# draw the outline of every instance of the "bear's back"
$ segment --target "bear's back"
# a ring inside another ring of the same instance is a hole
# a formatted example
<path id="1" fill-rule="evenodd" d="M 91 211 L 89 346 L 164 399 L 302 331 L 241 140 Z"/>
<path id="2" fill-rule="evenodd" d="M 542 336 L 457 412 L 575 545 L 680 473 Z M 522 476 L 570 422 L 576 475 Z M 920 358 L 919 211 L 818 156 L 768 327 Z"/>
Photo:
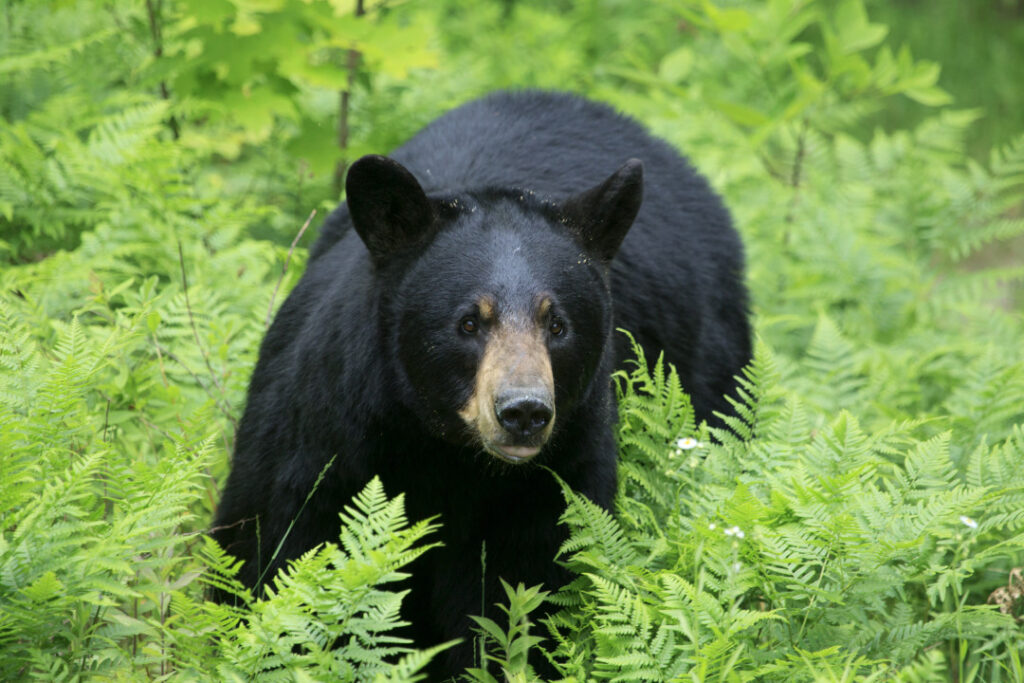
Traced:
<path id="1" fill-rule="evenodd" d="M 522 188 L 557 197 L 576 193 L 600 183 L 629 158 L 639 158 L 658 172 L 694 174 L 668 145 L 650 136 L 639 124 L 609 107 L 568 94 L 541 91 L 497 92 L 464 105 L 441 116 L 390 155 L 412 171 L 428 193 L 491 188 Z"/>

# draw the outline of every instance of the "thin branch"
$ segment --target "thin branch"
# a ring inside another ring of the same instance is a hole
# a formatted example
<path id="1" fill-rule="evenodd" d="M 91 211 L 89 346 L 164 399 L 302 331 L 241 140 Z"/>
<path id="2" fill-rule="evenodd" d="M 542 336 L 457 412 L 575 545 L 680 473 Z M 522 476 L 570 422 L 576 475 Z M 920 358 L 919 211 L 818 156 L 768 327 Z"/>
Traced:
<path id="1" fill-rule="evenodd" d="M 361 55 L 357 49 L 349 49 L 347 56 L 346 64 L 347 74 L 347 84 L 346 89 L 340 92 L 340 110 L 338 134 L 338 145 L 341 152 L 341 157 L 336 166 L 334 178 L 334 188 L 336 193 L 340 193 L 347 168 L 347 161 L 346 157 L 349 143 L 349 114 L 351 93 L 354 87 L 355 75 Z M 363 0 L 356 0 L 355 17 L 366 15 Z"/>
<path id="2" fill-rule="evenodd" d="M 237 423 L 231 414 L 230 409 L 230 404 L 222 397 L 218 397 L 209 386 L 205 384 L 199 376 L 179 357 L 158 342 L 154 341 L 158 354 L 161 353 L 184 369 L 195 381 L 198 386 L 213 400 L 218 409 L 234 426 L 237 430 Z"/>
<path id="3" fill-rule="evenodd" d="M 802 121 L 800 132 L 798 138 L 790 184 L 795 189 L 800 188 L 802 168 L 805 155 L 806 136 L 808 127 L 806 119 Z"/>
<path id="4" fill-rule="evenodd" d="M 293 240 L 290 247 L 281 273 L 275 285 L 268 309 L 265 321 L 265 330 L 269 327 L 271 320 L 274 304 L 280 286 L 286 273 L 294 250 L 297 244 L 315 216 L 317 212 L 313 209 L 296 236 Z"/>
<path id="5" fill-rule="evenodd" d="M 181 532 L 176 535 L 182 537 L 187 537 L 197 535 L 211 535 L 215 532 L 228 529 L 258 520 L 258 516 L 253 516 L 251 517 L 244 518 L 228 524 L 213 526 L 203 530 L 199 530 L 191 532 Z"/>
<path id="6" fill-rule="evenodd" d="M 105 472 L 103 476 L 103 492 L 104 508 L 105 512 L 104 519 L 110 519 L 113 513 L 114 506 L 108 492 L 109 474 Z M 108 397 L 106 404 L 104 419 L 104 425 L 102 435 L 102 441 L 105 445 L 109 443 L 109 437 L 108 433 L 109 427 L 109 416 L 111 401 Z"/>
<path id="7" fill-rule="evenodd" d="M 179 263 L 181 271 L 183 288 L 188 316 L 193 335 L 208 371 L 213 382 L 219 390 L 224 401 L 227 402 L 226 398 L 227 394 L 225 388 L 220 382 L 211 364 L 208 352 L 203 345 L 200 338 L 191 307 L 182 245 L 179 239 L 177 244 L 179 256 Z M 237 431 L 237 423 L 231 416 L 229 412 L 225 413 Z M 166 354 L 171 357 L 170 353 Z"/>
<path id="8" fill-rule="evenodd" d="M 161 18 L 162 10 L 162 0 L 157 0 L 154 5 L 153 0 L 146 0 L 146 5 L 149 25 L 154 44 L 154 56 L 158 59 L 162 57 L 163 52 Z M 178 140 L 180 136 L 180 131 L 178 123 L 175 117 L 171 115 L 168 120 L 168 125 L 171 130 L 174 139 Z M 161 98 L 166 101 L 170 101 L 170 94 L 165 80 L 161 80 L 159 84 Z"/>
<path id="9" fill-rule="evenodd" d="M 152 334 L 153 342 L 157 352 L 158 366 L 164 387 L 169 387 L 169 384 L 164 367 L 163 358 L 160 345 L 154 332 Z"/>
<path id="10" fill-rule="evenodd" d="M 102 438 L 102 442 L 106 444 L 109 442 L 108 432 L 109 428 L 109 421 L 110 401 L 109 398 L 106 402 L 103 431 Z"/>
<path id="11" fill-rule="evenodd" d="M 90 653 L 89 648 L 90 642 L 93 635 L 93 628 L 98 622 L 102 607 L 101 605 L 97 605 L 90 618 L 87 623 L 86 632 L 86 636 L 82 646 L 83 652 L 81 660 L 79 664 L 79 671 L 84 672 L 88 655 Z"/>
<path id="12" fill-rule="evenodd" d="M 808 130 L 808 124 L 806 118 L 801 122 L 801 126 L 797 141 L 789 184 L 793 189 L 793 193 L 785 220 L 788 224 L 793 222 L 795 209 L 798 202 L 800 188 L 802 180 L 802 174 L 803 166 L 806 154 L 806 138 Z"/>
<path id="13" fill-rule="evenodd" d="M 784 221 L 786 226 L 782 236 L 783 245 L 788 247 L 791 237 L 791 226 L 795 219 L 795 212 L 799 203 L 802 178 L 802 172 L 806 154 L 806 138 L 808 130 L 808 123 L 806 118 L 801 121 L 801 126 L 797 141 L 797 147 L 795 151 L 790 181 L 793 191 Z"/>

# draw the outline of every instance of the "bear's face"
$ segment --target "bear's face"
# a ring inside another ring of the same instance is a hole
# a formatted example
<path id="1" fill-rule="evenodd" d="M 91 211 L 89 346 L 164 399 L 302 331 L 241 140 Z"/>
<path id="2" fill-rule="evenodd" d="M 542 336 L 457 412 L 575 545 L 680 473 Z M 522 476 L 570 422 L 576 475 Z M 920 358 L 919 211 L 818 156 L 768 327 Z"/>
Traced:
<path id="1" fill-rule="evenodd" d="M 528 192 L 494 191 L 429 199 L 407 169 L 385 157 L 365 157 L 352 165 L 347 182 L 347 198 L 354 226 L 367 248 L 386 291 L 381 331 L 394 351 L 406 403 L 429 433 L 454 443 L 477 446 L 507 463 L 522 464 L 537 455 L 590 386 L 610 339 L 612 319 L 607 267 L 639 209 L 643 166 L 631 160 L 600 186 L 556 203 L 536 199 Z"/>
<path id="2" fill-rule="evenodd" d="M 464 213 L 441 230 L 404 277 L 393 300 L 401 371 L 414 391 L 413 408 L 430 431 L 452 442 L 478 445 L 491 454 L 509 463 L 522 463 L 536 456 L 591 383 L 610 336 L 612 315 L 604 265 L 581 248 L 564 229 L 534 209 L 518 205 L 511 199 L 463 199 Z"/>

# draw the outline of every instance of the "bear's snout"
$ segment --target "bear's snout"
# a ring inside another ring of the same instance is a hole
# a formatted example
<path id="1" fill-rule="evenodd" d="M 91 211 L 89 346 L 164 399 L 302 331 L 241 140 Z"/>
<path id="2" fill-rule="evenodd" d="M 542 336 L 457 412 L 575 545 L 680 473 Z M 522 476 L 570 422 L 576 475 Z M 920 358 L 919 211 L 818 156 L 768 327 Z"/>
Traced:
<path id="1" fill-rule="evenodd" d="M 485 351 L 477 369 L 473 394 L 459 413 L 467 426 L 486 451 L 509 463 L 524 464 L 538 454 L 547 441 L 553 429 L 556 417 L 553 374 L 544 336 L 539 326 L 532 324 L 519 324 L 513 319 L 497 325 L 488 340 Z"/>
<path id="2" fill-rule="evenodd" d="M 505 392 L 496 398 L 494 407 L 495 415 L 500 425 L 515 439 L 526 439 L 540 433 L 549 423 L 555 412 L 551 400 L 545 397 L 541 397 L 531 392 L 519 390 Z"/>

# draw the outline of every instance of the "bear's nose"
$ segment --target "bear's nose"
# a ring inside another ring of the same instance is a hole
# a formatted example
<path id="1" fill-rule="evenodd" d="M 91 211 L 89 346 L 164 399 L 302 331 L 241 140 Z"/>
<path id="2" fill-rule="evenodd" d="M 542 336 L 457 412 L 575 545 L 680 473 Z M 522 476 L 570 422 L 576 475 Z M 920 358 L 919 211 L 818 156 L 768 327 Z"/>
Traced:
<path id="1" fill-rule="evenodd" d="M 495 402 L 495 413 L 498 421 L 504 429 L 514 436 L 522 438 L 532 436 L 544 429 L 549 423 L 553 415 L 553 409 L 549 402 L 530 394 L 517 393 L 501 395 Z"/>

